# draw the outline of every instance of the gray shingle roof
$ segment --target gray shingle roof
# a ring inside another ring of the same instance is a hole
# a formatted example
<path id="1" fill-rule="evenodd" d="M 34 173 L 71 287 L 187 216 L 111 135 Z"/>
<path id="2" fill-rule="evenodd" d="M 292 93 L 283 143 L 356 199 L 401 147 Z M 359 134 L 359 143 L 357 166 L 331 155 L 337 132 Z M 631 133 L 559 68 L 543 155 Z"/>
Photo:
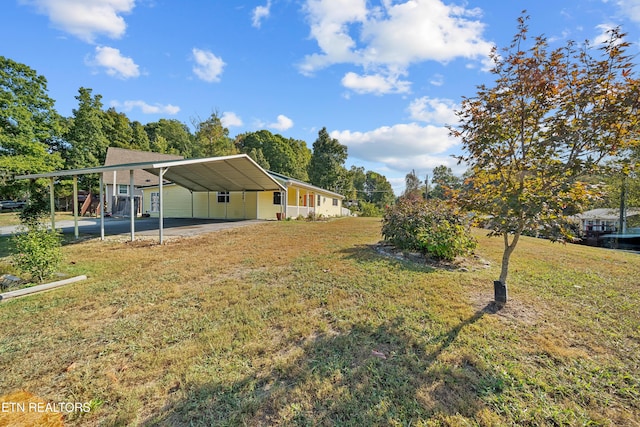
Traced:
<path id="1" fill-rule="evenodd" d="M 619 219 L 619 209 L 605 208 L 601 208 L 597 209 L 593 209 L 573 216 L 578 219 L 593 220 L 597 219 L 602 220 L 615 220 Z M 627 208 L 627 217 L 636 215 L 640 214 L 640 208 Z"/>
<path id="2" fill-rule="evenodd" d="M 113 147 L 108 147 L 104 166 L 110 166 L 124 164 L 147 162 L 156 162 L 172 160 L 182 160 L 183 156 L 142 151 Z M 115 183 L 118 184 L 129 185 L 130 181 L 130 173 L 127 171 L 119 171 L 115 172 L 108 172 L 104 173 L 104 182 L 107 184 L 114 184 L 114 174 L 116 178 Z M 141 186 L 157 183 L 158 177 L 141 169 L 138 169 L 134 171 L 134 185 Z"/>

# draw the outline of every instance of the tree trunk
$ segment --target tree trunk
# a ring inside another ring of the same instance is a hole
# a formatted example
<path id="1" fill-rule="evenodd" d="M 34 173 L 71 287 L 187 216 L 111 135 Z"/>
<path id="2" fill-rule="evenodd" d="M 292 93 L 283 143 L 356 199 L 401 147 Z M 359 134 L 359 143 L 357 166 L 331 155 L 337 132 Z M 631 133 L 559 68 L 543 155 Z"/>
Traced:
<path id="1" fill-rule="evenodd" d="M 504 250 L 502 258 L 501 269 L 499 280 L 494 282 L 494 299 L 496 303 L 505 304 L 508 299 L 507 283 L 506 283 L 510 258 L 518 242 L 521 232 L 519 231 L 514 234 L 511 244 L 509 241 L 509 233 L 503 233 L 504 243 Z"/>

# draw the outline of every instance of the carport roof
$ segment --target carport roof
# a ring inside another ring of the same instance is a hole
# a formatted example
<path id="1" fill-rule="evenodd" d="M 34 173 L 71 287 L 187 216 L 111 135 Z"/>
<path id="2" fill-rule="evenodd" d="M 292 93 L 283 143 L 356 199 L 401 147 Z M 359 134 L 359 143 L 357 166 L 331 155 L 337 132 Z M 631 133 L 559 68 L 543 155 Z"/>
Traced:
<path id="1" fill-rule="evenodd" d="M 230 156 L 180 160 L 143 162 L 70 170 L 64 170 L 46 173 L 23 175 L 17 176 L 16 179 L 27 179 L 48 178 L 110 172 L 116 171 L 141 169 L 158 176 L 164 171 L 164 179 L 171 181 L 192 191 L 255 191 L 284 190 L 284 186 L 271 176 L 246 154 Z"/>

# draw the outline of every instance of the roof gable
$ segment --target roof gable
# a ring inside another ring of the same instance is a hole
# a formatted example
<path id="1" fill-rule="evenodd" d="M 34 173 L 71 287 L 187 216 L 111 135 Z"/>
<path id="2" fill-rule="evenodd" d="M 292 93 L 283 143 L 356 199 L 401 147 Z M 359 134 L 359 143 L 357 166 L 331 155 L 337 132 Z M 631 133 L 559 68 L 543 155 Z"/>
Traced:
<path id="1" fill-rule="evenodd" d="M 104 166 L 110 166 L 134 163 L 167 161 L 183 159 L 183 156 L 177 155 L 127 149 L 116 147 L 108 147 Z M 130 185 L 130 173 L 124 170 L 103 173 L 104 183 L 114 185 Z M 134 185 L 139 186 L 148 185 L 157 181 L 157 177 L 147 171 L 140 169 L 134 169 Z"/>

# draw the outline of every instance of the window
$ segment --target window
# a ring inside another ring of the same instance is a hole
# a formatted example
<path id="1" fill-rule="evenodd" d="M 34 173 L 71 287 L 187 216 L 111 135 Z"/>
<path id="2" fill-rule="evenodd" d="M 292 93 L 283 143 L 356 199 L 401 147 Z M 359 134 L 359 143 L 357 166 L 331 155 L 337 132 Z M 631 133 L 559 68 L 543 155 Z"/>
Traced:
<path id="1" fill-rule="evenodd" d="M 273 204 L 276 205 L 281 205 L 282 203 L 282 193 L 280 192 L 274 192 L 273 195 Z"/>
<path id="2" fill-rule="evenodd" d="M 332 200 L 332 204 L 333 206 L 337 206 L 339 205 L 338 200 L 337 198 L 333 198 Z"/>
<path id="3" fill-rule="evenodd" d="M 119 184 L 118 187 L 118 195 L 128 195 L 129 193 L 129 186 L 127 185 Z"/>
<path id="4" fill-rule="evenodd" d="M 229 193 L 228 191 L 226 192 L 218 192 L 217 195 L 217 199 L 218 203 L 229 203 Z"/>
<path id="5" fill-rule="evenodd" d="M 150 195 L 150 212 L 159 212 L 159 192 L 152 192 Z"/>
<path id="6" fill-rule="evenodd" d="M 321 204 L 321 196 L 319 195 L 317 195 L 317 206 L 320 206 Z"/>

